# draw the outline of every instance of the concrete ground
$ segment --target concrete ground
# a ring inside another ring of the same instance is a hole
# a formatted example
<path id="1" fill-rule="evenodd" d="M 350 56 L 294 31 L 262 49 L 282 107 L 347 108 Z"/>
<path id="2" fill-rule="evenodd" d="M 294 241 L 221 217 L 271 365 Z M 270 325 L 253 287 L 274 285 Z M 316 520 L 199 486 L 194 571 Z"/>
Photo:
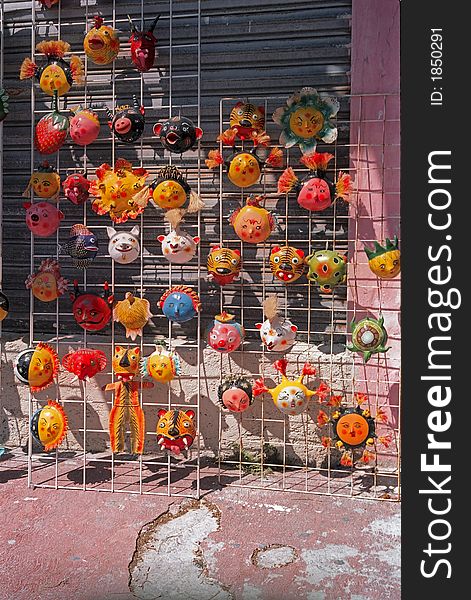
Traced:
<path id="1" fill-rule="evenodd" d="M 201 501 L 164 496 L 26 487 L 27 464 L 23 453 L 4 455 L 0 461 L 0 485 L 3 510 L 0 514 L 0 600 L 117 600 L 163 598 L 167 600 L 380 600 L 400 599 L 400 503 L 219 486 L 215 474 L 206 468 L 206 481 L 213 481 L 212 491 L 204 490 Z"/>

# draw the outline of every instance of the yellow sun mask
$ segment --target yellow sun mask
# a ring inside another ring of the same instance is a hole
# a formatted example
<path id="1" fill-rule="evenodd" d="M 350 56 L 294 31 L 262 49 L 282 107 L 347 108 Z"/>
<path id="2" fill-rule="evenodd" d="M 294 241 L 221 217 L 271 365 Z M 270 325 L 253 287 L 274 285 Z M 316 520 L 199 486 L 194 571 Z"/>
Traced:
<path id="1" fill-rule="evenodd" d="M 31 420 L 31 431 L 33 435 L 42 445 L 45 451 L 49 451 L 58 447 L 64 438 L 68 429 L 67 417 L 61 405 L 49 399 L 47 405 L 35 412 Z"/>

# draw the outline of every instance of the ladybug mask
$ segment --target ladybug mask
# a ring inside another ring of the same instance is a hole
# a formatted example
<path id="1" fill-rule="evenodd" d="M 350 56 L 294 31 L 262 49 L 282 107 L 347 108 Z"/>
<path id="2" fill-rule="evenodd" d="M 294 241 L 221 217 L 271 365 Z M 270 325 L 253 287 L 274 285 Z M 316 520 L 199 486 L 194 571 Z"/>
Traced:
<path id="1" fill-rule="evenodd" d="M 139 72 L 147 72 L 153 67 L 156 55 L 156 51 L 157 39 L 153 33 L 160 16 L 159 14 L 153 21 L 147 31 L 139 31 L 134 24 L 130 16 L 128 14 L 128 18 L 131 28 L 131 36 L 129 40 L 131 47 L 131 59 Z"/>

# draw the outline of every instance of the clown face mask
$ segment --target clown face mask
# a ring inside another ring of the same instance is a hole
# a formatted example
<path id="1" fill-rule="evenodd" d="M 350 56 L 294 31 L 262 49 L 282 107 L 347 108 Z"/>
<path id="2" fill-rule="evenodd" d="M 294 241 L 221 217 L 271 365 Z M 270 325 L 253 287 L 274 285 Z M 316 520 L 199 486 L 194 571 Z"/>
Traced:
<path id="1" fill-rule="evenodd" d="M 59 368 L 59 361 L 57 353 L 50 345 L 39 342 L 35 348 L 29 348 L 20 352 L 15 361 L 14 371 L 16 376 L 21 382 L 29 385 L 32 392 L 39 392 L 49 387 L 57 376 Z"/>
<path id="2" fill-rule="evenodd" d="M 194 422 L 195 413 L 191 410 L 184 411 L 178 410 L 172 410 L 166 411 L 162 409 L 158 413 L 159 418 L 156 431 L 157 435 L 157 442 L 161 450 L 167 451 L 178 456 L 181 452 L 189 449 L 193 443 L 196 433 L 196 428 Z"/>
<path id="3" fill-rule="evenodd" d="M 237 350 L 243 341 L 245 334 L 244 327 L 234 320 L 234 315 L 223 312 L 216 316 L 212 326 L 208 334 L 208 343 L 211 348 L 221 353 L 229 353 Z"/>
<path id="4" fill-rule="evenodd" d="M 43 302 L 50 302 L 55 300 L 61 296 L 67 291 L 68 281 L 61 276 L 59 263 L 52 259 L 46 259 L 41 262 L 38 272 L 33 274 L 28 277 L 25 283 L 27 289 L 31 289 L 34 297 Z"/>
<path id="5" fill-rule="evenodd" d="M 201 303 L 199 297 L 195 291 L 187 286 L 174 286 L 163 294 L 158 304 L 166 317 L 171 321 L 182 323 L 190 320 L 197 315 L 201 308 Z"/>
<path id="6" fill-rule="evenodd" d="M 104 293 L 102 297 L 94 293 L 80 292 L 77 281 L 74 281 L 74 292 L 69 295 L 73 303 L 72 308 L 73 315 L 78 325 L 87 331 L 100 331 L 107 325 L 111 318 L 112 314 L 111 306 L 113 302 L 113 296 L 109 294 L 109 289 L 107 281 L 104 285 Z"/>
<path id="7" fill-rule="evenodd" d="M 252 386 L 250 382 L 247 378 L 240 376 L 229 376 L 224 378 L 220 385 L 218 387 L 218 400 L 221 406 L 229 411 L 238 413 L 246 411 L 253 403 L 254 400 L 252 392 Z"/>
<path id="8" fill-rule="evenodd" d="M 44 451 L 49 451 L 58 447 L 65 437 L 68 429 L 68 420 L 63 408 L 60 404 L 49 399 L 47 405 L 41 408 L 34 413 L 32 417 L 30 426 L 31 432 L 34 437 L 43 447 Z"/>
<path id="9" fill-rule="evenodd" d="M 23 197 L 28 197 L 30 193 L 30 187 L 36 196 L 48 199 L 56 200 L 60 191 L 60 177 L 54 167 L 50 166 L 48 162 L 44 161 L 32 174 L 27 188 L 23 193 Z"/>
<path id="10" fill-rule="evenodd" d="M 174 379 L 174 377 L 181 374 L 180 360 L 177 354 L 173 352 L 165 350 L 162 346 L 156 346 L 156 350 L 148 357 L 146 357 L 141 360 L 141 376 L 150 376 L 155 380 L 162 383 L 168 383 Z"/>

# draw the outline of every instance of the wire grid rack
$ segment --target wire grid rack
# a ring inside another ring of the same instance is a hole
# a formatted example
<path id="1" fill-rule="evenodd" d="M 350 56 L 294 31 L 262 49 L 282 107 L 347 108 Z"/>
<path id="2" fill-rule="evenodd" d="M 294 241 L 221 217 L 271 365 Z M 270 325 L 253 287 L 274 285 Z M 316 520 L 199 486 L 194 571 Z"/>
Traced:
<path id="1" fill-rule="evenodd" d="M 181 160 L 164 153 L 157 164 L 149 146 L 156 143 L 145 135 L 133 152 L 111 138 L 103 138 L 71 163 L 61 150 L 56 165 L 62 176 L 76 169 L 77 159 L 88 175 L 102 162 L 124 157 L 154 173 L 166 162 L 184 169 L 192 188 L 217 198 L 199 217 L 185 220 L 185 230 L 204 239 L 194 260 L 182 268 L 169 265 L 159 257 L 142 253 L 139 266 L 118 267 L 102 252 L 80 281 L 81 288 L 100 290 L 106 275 L 118 300 L 130 289 L 150 300 L 152 307 L 167 287 L 180 282 L 194 286 L 203 300 L 203 315 L 184 327 L 172 326 L 160 315 L 154 316 L 153 341 L 147 332 L 140 343 L 144 356 L 152 350 L 156 339 L 165 338 L 172 349 L 196 354 L 196 367 L 183 383 L 186 393 L 177 395 L 170 389 L 142 393 L 140 399 L 147 416 L 146 453 L 140 457 L 90 452 L 91 439 L 108 437 L 107 421 L 90 419 L 90 409 L 100 403 L 111 409 L 111 398 L 99 398 L 85 383 L 78 399 L 67 398 L 66 410 L 74 404 L 82 409 L 82 419 L 71 432 L 84 448 L 81 453 L 59 450 L 47 455 L 36 451 L 30 436 L 28 452 L 28 481 L 31 486 L 200 497 L 202 451 L 200 434 L 188 459 L 179 461 L 152 451 L 158 408 L 185 407 L 195 410 L 200 433 L 204 428 L 209 406 L 215 406 L 215 389 L 223 374 L 244 372 L 251 377 L 277 377 L 270 365 L 277 356 L 263 351 L 255 323 L 263 321 L 262 301 L 268 294 L 276 293 L 284 314 L 298 325 L 298 342 L 289 355 L 289 373 L 295 373 L 307 358 L 317 366 L 320 378 L 352 402 L 353 393 L 368 390 L 372 414 L 384 403 L 385 388 L 391 385 L 384 357 L 373 357 L 366 372 L 358 356 L 344 352 L 348 320 L 358 312 L 357 291 L 376 293 L 382 312 L 399 310 L 383 299 L 385 283 L 373 277 L 364 282 L 356 276 L 356 262 L 363 255 L 358 224 L 372 217 L 357 210 L 359 196 L 366 191 L 357 187 L 368 167 L 354 161 L 366 147 L 376 149 L 375 163 L 385 174 L 390 168 L 384 154 L 397 144 L 388 142 L 387 128 L 398 123 L 398 115 L 388 113 L 388 96 L 374 97 L 386 107 L 372 116 L 361 111 L 371 98 L 343 96 L 337 124 L 340 133 L 336 144 L 317 148 L 335 154 L 328 175 L 335 180 L 339 170 L 351 172 L 356 187 L 350 209 L 340 201 L 322 213 L 312 214 L 300 209 L 292 195 L 280 198 L 275 192 L 279 172 L 266 171 L 259 185 L 249 189 L 250 194 L 266 193 L 266 207 L 277 212 L 279 228 L 266 243 L 255 248 L 239 241 L 226 221 L 231 211 L 242 203 L 247 194 L 229 185 L 225 173 L 213 175 L 201 168 L 204 154 L 200 145 L 195 153 L 186 153 Z M 247 413 L 237 416 L 217 410 L 217 470 L 220 482 L 265 489 L 395 500 L 399 498 L 399 427 L 387 426 L 395 439 L 387 451 L 378 450 L 374 466 L 340 469 L 335 451 L 323 449 L 315 421 L 318 405 L 314 402 L 300 418 L 284 418 L 266 397 L 258 399 Z M 178 11 L 178 2 L 156 3 L 154 12 L 162 14 L 158 25 L 160 59 L 166 65 L 156 94 L 157 85 L 135 71 L 127 72 L 118 59 L 110 73 L 85 61 L 87 85 L 83 91 L 71 89 L 68 104 L 105 101 L 110 107 L 130 99 L 130 86 L 139 84 L 141 101 L 156 121 L 180 111 L 201 124 L 200 2 L 185 3 L 185 12 Z M 349 281 L 335 289 L 333 296 L 323 296 L 303 278 L 289 287 L 274 283 L 267 262 L 271 245 L 287 242 L 308 252 L 325 247 L 350 252 Z M 75 324 L 63 301 L 56 302 L 54 313 L 47 312 L 31 298 L 30 344 L 37 343 L 42 321 L 54 321 L 57 334 L 54 341 L 60 356 L 71 346 L 110 349 L 114 343 L 124 343 L 123 331 L 113 324 L 108 336 L 69 335 Z M 211 317 L 223 308 L 236 314 L 248 334 L 241 350 L 216 359 L 202 346 Z M 241 280 L 221 289 L 205 281 L 204 259 L 214 242 L 241 249 L 244 265 Z M 63 241 L 73 223 L 82 221 L 106 240 L 104 221 L 85 209 L 80 216 L 63 203 L 66 219 L 55 240 Z M 157 234 L 166 232 L 162 219 L 149 205 L 140 221 L 141 248 L 149 247 Z M 59 5 L 55 27 L 56 37 L 83 36 L 84 20 L 62 14 Z M 249 98 L 265 107 L 268 131 L 275 141 L 280 133 L 269 116 L 287 97 Z M 49 246 L 31 238 L 31 268 L 51 255 Z M 237 98 L 222 98 L 220 105 L 220 130 L 227 127 L 229 113 Z M 128 20 L 117 2 L 110 2 L 110 23 L 122 27 Z M 375 143 L 361 138 L 362 128 L 368 123 L 383 133 Z M 291 164 L 302 177 L 297 151 L 286 151 L 284 167 Z M 179 18 L 187 24 L 185 41 L 176 36 L 174 25 Z M 34 103 L 38 96 L 33 86 L 30 98 L 36 120 L 46 111 Z M 374 217 L 381 225 L 392 222 L 381 201 L 381 213 Z M 89 22 L 97 6 L 84 1 L 85 21 Z M 30 417 L 44 399 L 30 396 Z M 142 21 L 146 7 L 142 4 L 131 16 Z M 31 167 L 40 162 L 31 147 Z M 35 25 L 31 37 L 32 51 L 37 41 Z M 380 237 L 363 235 L 362 241 L 371 242 Z M 121 53 L 129 52 L 129 45 L 121 43 Z M 153 100 L 156 95 L 161 99 L 157 108 Z M 386 199 L 383 187 L 376 193 Z M 399 401 L 388 409 L 399 410 Z M 112 372 L 102 374 L 109 382 Z M 36 26 L 34 7 L 31 18 Z"/>

